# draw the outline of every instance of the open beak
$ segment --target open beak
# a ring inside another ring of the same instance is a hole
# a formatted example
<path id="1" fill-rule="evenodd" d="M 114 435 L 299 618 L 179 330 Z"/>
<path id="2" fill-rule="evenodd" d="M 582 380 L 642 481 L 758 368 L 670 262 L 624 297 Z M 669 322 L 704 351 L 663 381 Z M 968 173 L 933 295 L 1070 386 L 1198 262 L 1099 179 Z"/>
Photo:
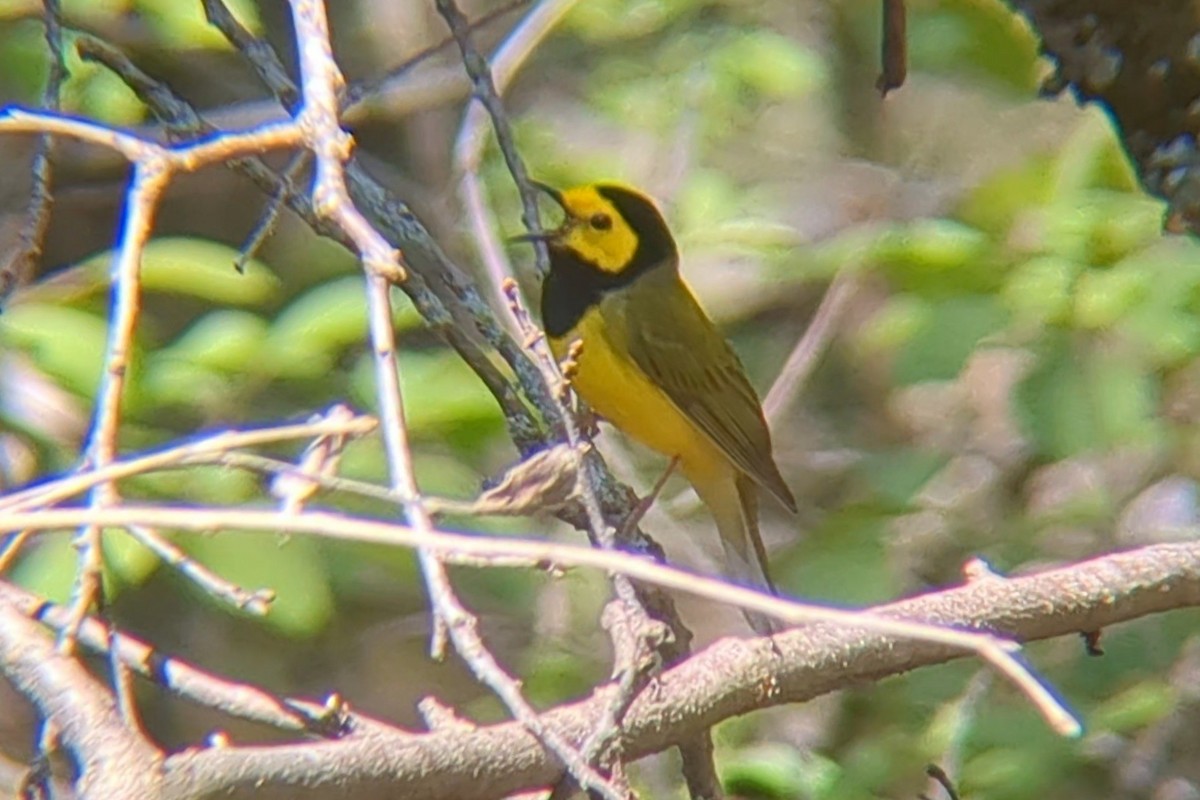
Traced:
<path id="1" fill-rule="evenodd" d="M 510 243 L 535 242 L 539 241 L 546 242 L 552 241 L 560 235 L 560 231 L 554 230 L 550 231 L 543 231 L 531 232 L 507 237 L 506 241 Z"/>
<path id="2" fill-rule="evenodd" d="M 506 240 L 511 243 L 523 242 L 552 241 L 562 234 L 563 230 L 559 228 L 554 230 L 535 231 L 510 237 Z M 529 183 L 534 187 L 545 194 L 566 212 L 566 208 L 562 192 L 556 188 L 542 182 L 530 179 Z"/>
<path id="3" fill-rule="evenodd" d="M 536 180 L 530 179 L 529 182 L 532 186 L 549 196 L 559 207 L 566 211 L 565 202 L 561 191 L 554 187 Z"/>

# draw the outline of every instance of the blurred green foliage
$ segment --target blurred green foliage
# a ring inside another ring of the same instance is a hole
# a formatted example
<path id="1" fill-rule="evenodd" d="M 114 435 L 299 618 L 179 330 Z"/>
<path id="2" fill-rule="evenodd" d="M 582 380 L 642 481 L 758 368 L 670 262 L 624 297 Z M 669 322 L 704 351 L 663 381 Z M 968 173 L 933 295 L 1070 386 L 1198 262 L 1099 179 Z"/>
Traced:
<path id="1" fill-rule="evenodd" d="M 731 330 L 763 387 L 800 333 L 820 287 L 840 270 L 855 271 L 860 285 L 852 324 L 843 325 L 795 412 L 774 421 L 786 475 L 803 486 L 801 523 L 770 518 L 775 530 L 788 526 L 773 567 L 788 591 L 841 604 L 867 604 L 955 581 L 964 558 L 982 553 L 1000 570 L 1088 556 L 1138 542 L 1115 533 L 1129 501 L 1164 474 L 1196 478 L 1197 417 L 1191 406 L 1200 355 L 1200 244 L 1161 234 L 1162 205 L 1142 194 L 1107 121 L 1095 111 L 1078 112 L 1053 137 L 1031 137 L 1018 156 L 993 161 L 980 179 L 961 186 L 951 165 L 920 178 L 954 188 L 944 202 L 841 217 L 815 235 L 808 219 L 830 213 L 842 183 L 866 196 L 878 187 L 846 177 L 806 204 L 800 186 L 859 147 L 834 109 L 851 101 L 845 82 L 876 44 L 879 4 L 860 0 L 834 4 L 836 38 L 826 42 L 782 2 L 591 0 L 580 3 L 530 65 L 528 108 L 516 117 L 519 141 L 538 178 L 559 184 L 617 178 L 660 190 L 699 289 L 711 264 L 735 264 L 702 294 L 716 305 L 729 293 Z M 841 695 L 835 703 L 797 709 L 794 729 L 780 716 L 732 721 L 718 730 L 718 760 L 730 791 L 749 797 L 821 800 L 917 796 L 925 790 L 924 763 L 950 760 L 964 799 L 1118 797 L 1117 754 L 1150 737 L 1187 699 L 1170 672 L 1199 630 L 1196 614 L 1178 613 L 1106 633 L 1100 660 L 1071 640 L 1038 645 L 1029 655 L 1088 724 L 1084 742 L 1056 740 L 1024 699 L 997 685 L 976 693 L 980 666 L 959 662 Z M 143 272 L 147 300 L 126 399 L 125 450 L 155 447 L 203 431 L 305 417 L 337 401 L 372 411 L 375 402 L 362 282 L 305 239 L 290 246 L 313 261 L 288 273 L 265 257 L 237 275 L 232 247 L 196 236 L 165 235 L 151 242 Z M 408 552 L 229 531 L 213 537 L 179 536 L 176 542 L 216 572 L 249 588 L 272 587 L 279 598 L 263 625 L 294 642 L 321 642 L 338 620 L 375 621 L 422 607 L 420 578 Z M 495 405 L 471 371 L 426 332 L 412 307 L 398 299 L 399 364 L 421 485 L 429 493 L 468 497 L 513 454 Z M 605 677 L 604 638 L 596 622 L 604 581 L 569 575 L 570 608 L 544 600 L 554 580 L 515 572 L 470 572 L 459 583 L 470 604 L 520 628 L 509 658 L 540 704 L 578 695 Z M 998 1 L 911 2 L 909 98 L 936 89 L 982 96 L 1002 115 L 1030 102 L 1041 70 L 1032 34 Z M 85 424 L 101 371 L 111 252 L 99 252 L 21 294 L 0 316 L 1 355 L 28 365 Z M 66 1 L 79 27 L 106 25 L 135 12 L 159 47 L 196 53 L 229 49 L 203 23 L 198 3 Z M 213 466 L 140 477 L 124 486 L 131 497 L 232 506 L 271 504 L 263 477 Z M 33 450 L 37 476 L 68 468 L 76 461 L 79 438 L 7 398 L 14 388 L 0 375 L 0 427 Z M 38 24 L 8 18 L 0 1 L 0 89 L 6 97 L 34 103 L 46 71 Z M 112 76 L 71 56 L 67 109 L 125 125 L 141 121 L 144 111 Z M 58 600 L 69 595 L 75 555 L 66 532 L 42 536 L 10 573 L 19 582 Z M 111 594 L 153 591 L 163 571 L 155 558 L 121 531 L 107 531 L 104 541 Z M 354 442 L 343 456 L 342 474 L 383 483 L 387 469 L 378 443 Z M 518 207 L 503 165 L 493 152 L 483 168 L 506 232 L 517 223 Z M 989 124 L 951 107 L 940 127 L 985 159 Z M 806 466 L 805 448 L 852 455 L 834 475 Z M 993 472 L 972 486 L 953 483 L 964 456 L 981 458 Z M 394 514 L 378 501 L 321 496 L 319 503 L 361 513 Z M 874 156 L 881 166 L 919 159 L 898 136 Z M 528 532 L 536 523 L 454 520 L 483 532 Z M 1014 372 L 975 372 L 982 357 L 1013 353 Z M 1193 741 L 1161 764 L 1164 775 L 1197 755 Z M 256 4 L 233 3 L 242 21 L 259 30 Z M 900 108 L 880 126 L 913 124 Z M 495 714 L 487 699 L 467 708 Z M 1003 412 L 984 406 L 994 390 Z M 295 459 L 298 445 L 271 454 Z"/>

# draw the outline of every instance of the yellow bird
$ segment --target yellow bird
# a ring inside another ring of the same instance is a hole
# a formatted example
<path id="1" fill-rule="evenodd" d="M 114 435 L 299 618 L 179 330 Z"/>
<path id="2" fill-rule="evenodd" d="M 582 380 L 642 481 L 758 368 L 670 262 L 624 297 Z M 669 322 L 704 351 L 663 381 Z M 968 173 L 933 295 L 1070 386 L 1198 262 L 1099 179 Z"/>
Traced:
<path id="1" fill-rule="evenodd" d="M 519 238 L 544 240 L 550 253 L 550 271 L 543 288 L 541 311 L 551 350 L 562 360 L 576 340 L 580 342 L 571 386 L 601 416 L 635 440 L 673 459 L 714 516 L 728 562 L 726 573 L 737 582 L 774 591 L 758 526 L 757 486 L 764 488 L 794 513 L 797 506 L 774 461 L 770 435 L 759 400 L 736 354 L 709 318 L 682 277 L 677 246 L 659 210 L 647 196 L 630 188 L 612 184 L 585 185 L 563 191 L 534 183 L 563 209 L 566 218 L 557 229 Z M 748 612 L 747 619 L 756 632 L 766 634 L 776 630 L 770 619 Z"/>

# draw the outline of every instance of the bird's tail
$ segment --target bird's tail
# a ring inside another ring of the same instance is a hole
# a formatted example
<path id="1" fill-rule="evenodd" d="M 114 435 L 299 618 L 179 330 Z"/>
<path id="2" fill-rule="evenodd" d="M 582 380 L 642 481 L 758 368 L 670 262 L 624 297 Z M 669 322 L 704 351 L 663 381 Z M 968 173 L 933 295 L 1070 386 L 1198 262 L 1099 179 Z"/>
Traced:
<path id="1" fill-rule="evenodd" d="M 725 572 L 733 582 L 753 588 L 764 589 L 772 594 L 776 593 L 768 572 L 766 552 L 759 532 L 757 487 L 749 477 L 737 473 L 733 476 L 722 476 L 722 480 L 695 484 L 699 494 L 715 518 L 726 558 Z M 779 632 L 782 627 L 776 619 L 755 612 L 742 611 L 752 629 L 761 636 Z"/>

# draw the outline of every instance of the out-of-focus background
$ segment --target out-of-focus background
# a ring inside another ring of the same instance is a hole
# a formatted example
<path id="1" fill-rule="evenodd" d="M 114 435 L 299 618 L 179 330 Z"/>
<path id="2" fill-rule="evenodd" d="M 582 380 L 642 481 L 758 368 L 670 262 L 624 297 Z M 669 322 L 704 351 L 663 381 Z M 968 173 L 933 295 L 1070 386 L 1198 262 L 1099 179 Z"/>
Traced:
<path id="1" fill-rule="evenodd" d="M 659 198 L 682 244 L 686 276 L 733 340 L 759 390 L 766 393 L 837 275 L 846 295 L 808 382 L 772 406 L 778 460 L 803 509 L 794 519 L 764 500 L 765 530 L 778 583 L 789 594 L 840 604 L 869 604 L 959 582 L 964 561 L 979 554 L 999 572 L 1016 573 L 1153 541 L 1194 535 L 1200 458 L 1200 247 L 1160 233 L 1162 205 L 1141 193 L 1103 112 L 1036 96 L 1046 66 L 1027 27 L 994 0 L 910 0 L 908 83 L 881 102 L 876 89 L 880 6 L 876 0 L 582 0 L 526 64 L 506 100 L 532 174 L 559 186 L 604 178 L 631 182 Z M 1200 615 L 1188 610 L 1105 631 L 1101 659 L 1072 639 L 1030 646 L 1029 658 L 1081 716 L 1088 731 L 1080 741 L 1057 740 L 1026 701 L 970 660 L 726 723 L 716 731 L 718 768 L 733 793 L 764 798 L 915 798 L 930 790 L 923 766 L 941 762 L 969 799 L 1200 798 L 1197 695 L 1200 685 Z M 266 202 L 244 179 L 215 168 L 173 183 L 144 266 L 148 293 L 121 444 L 128 453 L 223 427 L 301 418 L 341 400 L 370 411 L 374 397 L 356 260 L 287 214 L 242 276 L 231 265 Z M 279 600 L 266 621 L 231 616 L 117 531 L 105 540 L 113 618 L 133 632 L 204 667 L 290 694 L 342 693 L 356 709 L 416 726 L 415 701 L 430 693 L 484 722 L 501 710 L 456 661 L 429 662 L 424 593 L 411 555 L 401 551 L 234 532 L 176 539 L 199 560 L 242 586 L 275 588 Z M 105 338 L 108 264 L 127 170 L 108 153 L 63 142 L 44 267 L 0 315 L 0 490 L 71 468 L 86 433 Z M 600 575 L 459 570 L 453 578 L 499 654 L 539 704 L 577 696 L 608 677 L 608 641 L 597 620 L 608 588 Z M 362 162 L 414 208 L 459 263 L 485 280 L 466 237 L 450 154 L 468 93 L 455 50 L 448 46 L 353 119 Z M 489 394 L 397 294 L 401 370 L 421 485 L 429 494 L 465 498 L 517 456 Z M 105 36 L 223 125 L 248 125 L 278 112 L 245 64 L 204 22 L 198 1 L 63 0 L 68 25 Z M 330 5 L 338 57 L 351 80 L 378 76 L 448 35 L 428 0 L 341 0 Z M 0 2 L 0 102 L 36 103 L 46 72 L 39 2 Z M 681 566 L 719 572 L 713 523 L 675 480 L 644 524 Z M 131 481 L 127 496 L 233 506 L 265 502 L 262 479 L 214 466 Z M 132 127 L 153 122 L 117 78 L 70 55 L 67 110 Z M 143 709 L 150 730 L 171 746 L 187 746 L 218 726 L 240 742 L 271 734 L 145 691 Z M 41 535 L 9 572 L 19 584 L 60 601 L 69 593 L 76 557 L 66 533 Z M 0 138 L 0 242 L 13 243 L 28 189 L 32 139 Z M 620 476 L 645 492 L 663 464 L 605 427 L 597 443 Z M 0 685 L 0 752 L 21 760 L 33 739 L 31 711 Z M 483 170 L 503 235 L 521 230 L 515 192 L 497 153 L 490 150 Z M 285 4 L 230 2 L 246 25 L 292 54 Z M 682 599 L 682 611 L 701 641 L 747 632 L 738 614 Z M 673 755 L 639 764 L 634 781 L 650 797 L 682 797 Z M 581 539 L 547 518 L 509 521 L 453 519 L 458 528 Z M 387 473 L 378 441 L 361 441 L 345 453 L 344 474 L 380 482 Z M 477 31 L 480 46 L 495 48 L 528 5 Z M 529 297 L 538 296 L 529 251 L 511 250 Z M 318 499 L 353 511 L 387 513 L 383 506 Z M 498 6 L 474 1 L 463 7 L 475 19 Z"/>

